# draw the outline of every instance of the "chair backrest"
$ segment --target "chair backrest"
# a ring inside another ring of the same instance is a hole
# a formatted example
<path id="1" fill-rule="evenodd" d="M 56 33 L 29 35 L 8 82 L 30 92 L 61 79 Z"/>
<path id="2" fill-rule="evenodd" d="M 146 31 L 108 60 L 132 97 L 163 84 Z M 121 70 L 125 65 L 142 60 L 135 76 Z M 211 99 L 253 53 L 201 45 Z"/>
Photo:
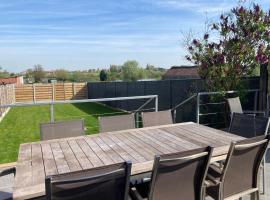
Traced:
<path id="1" fill-rule="evenodd" d="M 173 124 L 172 113 L 171 115 L 171 110 L 164 110 L 166 111 L 150 112 L 143 112 L 142 115 L 142 119 L 143 127 L 147 127 L 154 126 L 162 125 Z"/>
<path id="2" fill-rule="evenodd" d="M 131 114 L 123 115 L 111 116 L 103 117 L 99 117 L 99 129 L 100 133 L 115 131 L 125 130 L 130 129 L 134 129 L 135 127 L 135 118 L 133 113 Z"/>
<path id="3" fill-rule="evenodd" d="M 230 110 L 231 114 L 234 113 L 243 113 L 242 104 L 241 106 L 240 98 L 238 97 L 234 97 L 236 98 L 228 98 L 227 100 Z"/>
<path id="4" fill-rule="evenodd" d="M 80 136 L 84 135 L 84 121 L 82 120 L 70 120 L 72 121 L 68 121 L 49 123 L 44 123 L 40 124 L 40 140 L 45 140 L 58 139 L 63 138 Z"/>
<path id="5" fill-rule="evenodd" d="M 257 178 L 259 170 L 260 164 L 262 160 L 266 150 L 269 143 L 269 135 L 265 136 L 261 136 L 237 142 L 232 143 L 226 160 L 224 165 L 223 174 L 221 178 L 221 182 L 223 185 L 223 198 L 225 198 L 238 193 L 254 188 L 258 188 Z"/>
<path id="6" fill-rule="evenodd" d="M 269 118 L 265 117 L 261 117 L 252 115 L 249 115 L 237 113 L 233 113 L 230 125 L 229 132 L 243 137 L 250 138 L 257 136 L 265 135 L 268 131 L 269 125 Z"/>
<path id="7" fill-rule="evenodd" d="M 46 177 L 46 195 L 47 199 L 51 200 L 66 199 L 87 199 L 110 200 L 127 200 L 128 198 L 129 187 L 131 168 L 131 162 L 124 162 L 126 163 L 121 163 L 103 167 L 90 169 L 83 171 L 69 173 L 65 174 Z"/>
<path id="8" fill-rule="evenodd" d="M 231 124 L 230 122 L 229 132 L 243 137 L 250 138 L 255 137 L 255 116 L 238 113 L 232 113 Z"/>
<path id="9" fill-rule="evenodd" d="M 259 136 L 268 134 L 268 132 L 270 120 L 268 117 L 264 117 L 256 116 L 255 119 L 255 130 L 256 136 Z"/>
<path id="10" fill-rule="evenodd" d="M 202 189 L 205 179 L 209 165 L 212 152 L 212 147 L 207 147 L 180 153 L 157 156 L 155 158 L 152 175 L 152 181 L 151 181 L 148 199 L 151 200 L 173 200 L 181 198 L 181 199 L 196 200 L 202 200 L 204 195 Z"/>

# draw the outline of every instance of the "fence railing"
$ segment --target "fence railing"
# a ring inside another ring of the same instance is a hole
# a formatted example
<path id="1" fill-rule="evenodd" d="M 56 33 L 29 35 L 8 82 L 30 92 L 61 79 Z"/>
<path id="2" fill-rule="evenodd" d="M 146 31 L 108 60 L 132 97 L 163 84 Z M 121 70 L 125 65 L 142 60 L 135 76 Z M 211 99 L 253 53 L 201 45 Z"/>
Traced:
<path id="1" fill-rule="evenodd" d="M 5 109 L 15 107 L 37 106 L 48 105 L 50 106 L 50 121 L 54 123 L 54 105 L 61 104 L 70 104 L 89 103 L 98 103 L 102 102 L 119 101 L 132 100 L 147 99 L 149 100 L 137 109 L 132 111 L 126 111 L 128 112 L 132 112 L 136 114 L 143 111 L 145 109 L 143 109 L 150 101 L 154 100 L 155 104 L 154 108 L 146 109 L 148 110 L 153 109 L 151 110 L 158 111 L 158 95 L 147 95 L 145 96 L 141 96 L 121 97 L 110 98 L 90 99 L 74 100 L 54 101 L 49 101 L 29 102 L 9 104 L 0 105 L 0 109 Z M 116 114 L 114 113 L 109 113 L 112 114 Z M 90 115 L 94 115 L 96 114 L 92 114 Z"/>
<path id="2" fill-rule="evenodd" d="M 16 102 L 28 102 L 33 101 L 31 102 L 42 101 L 46 101 L 50 100 L 54 101 L 61 100 L 84 99 L 88 98 L 88 92 L 87 83 L 54 83 L 50 84 L 34 84 L 16 85 L 15 88 L 15 96 Z"/>
<path id="3" fill-rule="evenodd" d="M 222 112 L 206 112 L 202 113 L 201 107 L 204 106 L 219 106 L 219 107 L 226 104 L 225 100 L 213 102 L 203 103 L 201 103 L 202 99 L 201 100 L 202 96 L 207 96 L 209 97 L 214 95 L 218 95 L 223 94 L 221 95 L 230 94 L 234 94 L 238 92 L 239 91 L 223 91 L 219 92 L 200 92 L 192 95 L 183 101 L 181 102 L 171 109 L 173 116 L 174 122 L 176 122 L 176 118 L 178 110 L 186 104 L 189 103 L 195 99 L 196 101 L 196 123 L 201 123 L 201 117 L 206 116 L 211 116 L 209 115 L 215 116 L 219 114 L 223 114 L 225 113 L 224 109 Z M 245 90 L 245 92 L 249 93 L 253 92 L 255 93 L 254 98 L 254 106 L 258 106 L 257 105 L 258 101 L 258 92 L 261 90 L 257 89 L 253 89 L 249 90 Z M 203 125 L 214 125 L 210 123 L 212 122 L 205 124 Z M 256 109 L 255 107 L 253 108 Z"/>
<path id="4" fill-rule="evenodd" d="M 211 116 L 209 115 L 215 116 L 219 114 L 225 114 L 225 110 L 221 111 L 207 112 L 202 113 L 201 111 L 201 107 L 204 106 L 214 106 L 218 105 L 219 107 L 226 104 L 226 100 L 225 102 L 224 99 L 221 101 L 211 102 L 205 103 L 201 103 L 201 100 L 202 96 L 209 96 L 218 95 L 235 94 L 239 92 L 240 91 L 222 91 L 218 92 L 201 92 L 197 93 L 197 98 L 196 103 L 197 101 L 196 110 L 196 121 L 199 125 L 201 122 L 201 117 L 204 116 Z M 257 89 L 252 89 L 250 90 L 246 90 L 243 92 L 250 93 L 252 92 L 255 93 L 254 97 L 254 101 L 253 106 L 254 104 L 254 110 L 257 105 L 258 99 L 258 92 L 261 90 Z M 211 123 L 206 123 L 208 124 L 203 124 L 206 125 L 211 125 Z"/>

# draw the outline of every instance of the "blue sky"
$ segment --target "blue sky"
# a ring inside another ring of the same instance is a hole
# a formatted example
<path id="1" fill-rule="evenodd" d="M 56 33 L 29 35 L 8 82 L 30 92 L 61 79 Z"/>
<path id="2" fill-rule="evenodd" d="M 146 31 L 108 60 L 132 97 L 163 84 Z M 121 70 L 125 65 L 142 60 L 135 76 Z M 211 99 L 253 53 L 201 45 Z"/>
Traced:
<path id="1" fill-rule="evenodd" d="M 135 59 L 144 67 L 147 63 L 167 68 L 173 65 L 187 64 L 184 58 L 185 52 L 182 46 L 182 32 L 193 31 L 195 35 L 201 33 L 205 26 L 206 14 L 210 20 L 215 20 L 220 13 L 225 12 L 237 4 L 237 1 L 228 0 L 126 0 L 0 0 L 0 66 L 10 71 L 18 72 L 31 67 L 35 64 L 41 64 L 47 69 L 63 68 L 71 70 L 77 69 L 106 68 L 111 64 L 121 64 L 125 61 Z M 270 0 L 260 0 L 256 1 L 266 9 L 270 7 Z"/>

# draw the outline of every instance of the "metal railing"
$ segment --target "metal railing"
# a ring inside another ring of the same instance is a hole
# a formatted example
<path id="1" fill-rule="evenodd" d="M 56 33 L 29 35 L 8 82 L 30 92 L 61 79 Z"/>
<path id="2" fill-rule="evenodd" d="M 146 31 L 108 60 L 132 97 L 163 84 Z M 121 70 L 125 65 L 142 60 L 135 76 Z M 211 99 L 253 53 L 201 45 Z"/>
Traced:
<path id="1" fill-rule="evenodd" d="M 192 95 L 183 101 L 181 102 L 171 109 L 173 116 L 174 122 L 176 122 L 177 110 L 179 108 L 183 106 L 191 101 L 195 98 L 196 98 L 196 122 L 199 123 L 200 123 L 200 117 L 203 116 L 211 115 L 215 115 L 220 114 L 217 112 L 201 113 L 201 109 L 200 108 L 201 106 L 210 105 L 221 105 L 227 103 L 224 101 L 220 102 L 216 102 L 201 104 L 201 97 L 203 96 L 207 96 L 225 94 L 233 94 L 238 92 L 240 91 L 222 91 L 218 92 L 200 92 Z M 257 95 L 260 90 L 258 89 L 252 89 L 250 90 L 245 90 L 245 92 L 254 92 L 256 93 L 255 98 L 256 96 L 255 102 L 255 106 L 257 103 L 257 99 L 258 95 Z"/>
<path id="2" fill-rule="evenodd" d="M 171 110 L 173 114 L 173 120 L 175 124 L 176 122 L 177 108 L 179 108 L 183 106 L 184 105 L 189 102 L 196 97 L 197 97 L 197 94 L 193 94 L 193 95 L 189 97 L 180 103 L 176 105 L 176 106 L 171 109 Z"/>
<path id="3" fill-rule="evenodd" d="M 218 112 L 213 112 L 205 113 L 201 113 L 201 111 L 200 107 L 206 105 L 219 105 L 227 103 L 225 101 L 221 102 L 217 102 L 211 103 L 201 104 L 201 97 L 204 96 L 219 95 L 230 94 L 234 94 L 240 91 L 221 91 L 219 92 L 200 92 L 196 94 L 197 98 L 196 103 L 197 101 L 196 110 L 196 121 L 199 125 L 200 123 L 200 118 L 201 116 L 214 115 L 221 114 Z M 255 98 L 255 106 L 257 103 L 257 99 L 258 95 L 257 95 L 260 90 L 258 89 L 253 89 L 249 90 L 245 90 L 245 92 L 251 93 L 249 92 L 254 92 L 256 93 Z"/>
<path id="4" fill-rule="evenodd" d="M 144 104 L 134 111 L 127 111 L 137 113 L 141 111 L 145 106 L 153 100 L 155 100 L 155 107 L 151 109 L 154 109 L 157 113 L 158 109 L 158 95 L 146 95 L 144 96 L 138 96 L 122 97 L 106 98 L 92 99 L 74 100 L 54 101 L 40 101 L 32 102 L 18 103 L 10 104 L 0 105 L 0 108 L 6 108 L 19 107 L 36 106 L 49 105 L 50 107 L 50 121 L 53 122 L 55 121 L 54 112 L 54 105 L 61 104 L 69 104 L 88 103 L 95 103 L 104 102 L 117 101 L 134 100 L 145 99 L 149 99 L 148 101 L 144 103 Z M 114 113 L 109 113 L 112 114 Z M 95 114 L 90 114 L 93 115 Z"/>

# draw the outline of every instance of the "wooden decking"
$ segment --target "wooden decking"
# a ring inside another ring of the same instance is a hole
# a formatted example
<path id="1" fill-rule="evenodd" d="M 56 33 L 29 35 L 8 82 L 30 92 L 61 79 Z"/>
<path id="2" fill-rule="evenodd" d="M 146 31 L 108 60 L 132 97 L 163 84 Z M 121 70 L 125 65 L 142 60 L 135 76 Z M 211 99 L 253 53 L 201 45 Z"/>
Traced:
<path id="1" fill-rule="evenodd" d="M 45 194 L 45 186 L 44 184 L 45 176 L 65 173 L 107 165 L 124 161 L 125 160 L 131 160 L 133 164 L 132 169 L 132 174 L 150 171 L 152 167 L 154 155 L 171 153 L 184 151 L 206 146 L 210 145 L 215 147 L 213 154 L 213 161 L 221 159 L 225 157 L 230 145 L 232 141 L 242 140 L 244 138 L 234 135 L 193 123 L 178 124 L 121 131 L 88 136 L 39 142 L 26 144 L 21 144 L 17 164 L 17 172 L 15 180 L 14 195 L 14 199 L 23 199 L 41 196 Z"/>

